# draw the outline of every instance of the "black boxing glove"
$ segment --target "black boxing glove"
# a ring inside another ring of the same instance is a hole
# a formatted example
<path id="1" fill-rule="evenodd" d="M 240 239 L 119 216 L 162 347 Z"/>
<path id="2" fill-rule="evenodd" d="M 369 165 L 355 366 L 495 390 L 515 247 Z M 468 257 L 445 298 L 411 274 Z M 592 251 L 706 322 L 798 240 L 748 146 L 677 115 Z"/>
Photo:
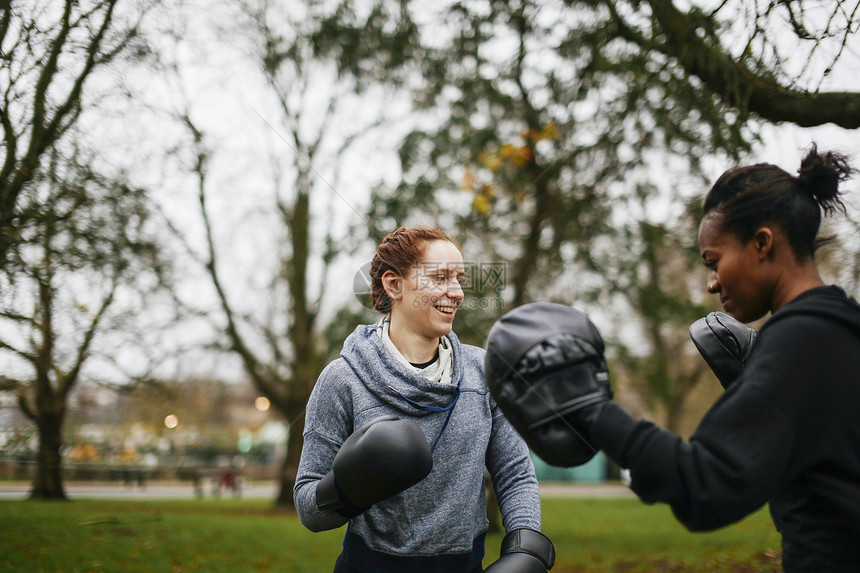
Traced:
<path id="1" fill-rule="evenodd" d="M 717 377 L 725 390 L 741 375 L 758 333 L 724 312 L 713 312 L 691 324 L 689 331 L 692 341 L 708 365 Z"/>
<path id="2" fill-rule="evenodd" d="M 421 481 L 429 474 L 433 467 L 432 454 L 423 432 L 413 421 L 399 419 L 395 416 L 383 416 L 364 425 L 347 438 L 334 458 L 333 469 L 321 479 L 317 486 L 316 495 L 317 507 L 322 511 L 333 510 L 348 518 L 358 515 L 374 504 L 401 492 Z"/>
<path id="3" fill-rule="evenodd" d="M 524 528 L 511 531 L 503 539 L 500 552 L 500 558 L 483 571 L 487 573 L 546 573 L 553 567 L 555 560 L 555 551 L 552 542 L 543 534 L 534 530 Z"/>
<path id="4" fill-rule="evenodd" d="M 590 460 L 597 452 L 590 439 L 590 432 L 602 404 L 612 399 L 604 351 L 604 343 L 597 329 L 584 313 L 567 306 L 551 303 L 531 303 L 519 307 L 502 316 L 493 326 L 488 337 L 486 359 L 486 373 L 488 388 L 501 410 L 533 451 L 550 465 L 566 467 L 580 465 Z"/>

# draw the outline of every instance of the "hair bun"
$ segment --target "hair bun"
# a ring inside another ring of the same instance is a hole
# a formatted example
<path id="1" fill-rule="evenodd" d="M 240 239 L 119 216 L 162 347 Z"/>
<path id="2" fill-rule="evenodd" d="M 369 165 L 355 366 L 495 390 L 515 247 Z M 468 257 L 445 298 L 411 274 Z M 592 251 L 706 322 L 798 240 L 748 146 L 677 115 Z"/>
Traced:
<path id="1" fill-rule="evenodd" d="M 816 145 L 814 143 L 810 150 L 803 159 L 798 174 L 798 183 L 801 190 L 810 194 L 827 215 L 837 210 L 845 211 L 845 207 L 840 198 L 839 183 L 848 179 L 854 171 L 849 165 L 845 156 L 833 152 L 819 153 Z"/>

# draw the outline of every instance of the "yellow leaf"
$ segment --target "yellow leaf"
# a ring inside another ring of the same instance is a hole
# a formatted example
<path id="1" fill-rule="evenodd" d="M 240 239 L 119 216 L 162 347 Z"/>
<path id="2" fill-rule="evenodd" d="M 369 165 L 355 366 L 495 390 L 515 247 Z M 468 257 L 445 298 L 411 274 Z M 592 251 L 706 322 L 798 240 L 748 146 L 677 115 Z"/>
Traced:
<path id="1" fill-rule="evenodd" d="M 560 132 L 558 126 L 555 122 L 550 122 L 543 128 L 537 140 L 539 141 L 544 140 L 552 140 L 560 138 Z"/>
<path id="2" fill-rule="evenodd" d="M 480 214 L 485 216 L 489 214 L 490 210 L 490 203 L 488 198 L 484 194 L 480 194 L 475 196 L 473 200 L 472 206 L 474 210 Z"/>
<path id="3" fill-rule="evenodd" d="M 476 178 L 471 170 L 466 170 L 461 183 L 461 189 L 466 190 L 473 190 L 476 186 Z"/>
<path id="4" fill-rule="evenodd" d="M 509 144 L 504 144 L 500 151 L 500 155 L 507 160 L 512 163 L 517 167 L 523 167 L 531 158 L 531 152 L 529 148 L 524 146 L 516 146 Z"/>
<path id="5" fill-rule="evenodd" d="M 496 154 L 492 154 L 481 152 L 479 155 L 479 159 L 484 166 L 491 171 L 495 172 L 502 167 L 503 163 L 503 158 Z"/>

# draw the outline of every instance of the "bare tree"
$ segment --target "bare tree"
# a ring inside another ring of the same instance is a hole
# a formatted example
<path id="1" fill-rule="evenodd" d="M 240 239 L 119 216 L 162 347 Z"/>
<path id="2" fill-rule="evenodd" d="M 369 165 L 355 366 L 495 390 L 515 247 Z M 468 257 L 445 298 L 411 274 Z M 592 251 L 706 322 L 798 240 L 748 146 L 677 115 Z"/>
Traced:
<path id="1" fill-rule="evenodd" d="M 704 188 L 700 159 L 711 154 L 739 155 L 748 150 L 750 135 L 743 122 L 732 121 L 738 113 L 661 54 L 650 54 L 619 41 L 606 9 L 584 5 L 605 3 L 525 1 L 507 4 L 451 3 L 438 10 L 449 17 L 436 33 L 420 53 L 424 73 L 413 98 L 432 110 L 440 123 L 427 122 L 409 134 L 401 150 L 403 181 L 395 190 L 375 196 L 376 214 L 400 223 L 432 212 L 442 226 L 458 229 L 465 245 L 478 249 L 483 260 L 505 265 L 506 301 L 513 307 L 539 298 L 594 309 L 604 318 L 625 318 L 623 334 L 636 330 L 635 353 L 613 337 L 615 355 L 644 382 L 638 389 L 675 424 L 686 396 L 701 378 L 705 368 L 693 359 L 686 329 L 691 322 L 709 310 L 701 301 L 701 283 L 690 265 L 697 263 L 670 226 L 674 221 L 652 221 L 645 215 L 656 198 L 667 198 L 666 190 L 654 183 L 667 176 L 648 165 L 652 158 L 669 156 L 683 166 L 687 189 Z M 451 213 L 452 188 L 471 198 L 471 210 Z M 482 344 L 487 323 L 464 333 L 466 315 L 460 320 L 460 335 Z M 621 11 L 644 26 L 653 22 L 630 8 Z M 682 206 L 682 195 L 672 196 Z"/>
<path id="2" fill-rule="evenodd" d="M 20 208 L 20 199 L 27 186 L 37 177 L 51 148 L 64 137 L 80 116 L 87 94 L 86 87 L 99 70 L 108 66 L 123 56 L 144 51 L 139 35 L 142 17 L 154 2 L 123 3 L 117 0 L 62 1 L 48 0 L 12 1 L 3 2 L 0 13 L 0 128 L 2 135 L 0 142 L 0 267 L 4 264 L 7 252 L 28 223 Z"/>
<path id="3" fill-rule="evenodd" d="M 219 308 L 205 310 L 222 336 L 219 347 L 237 356 L 255 388 L 270 399 L 273 408 L 288 422 L 289 430 L 277 504 L 290 506 L 302 445 L 303 415 L 311 390 L 330 353 L 323 338 L 323 302 L 330 290 L 329 276 L 333 265 L 356 249 L 351 225 L 363 225 L 363 218 L 339 188 L 343 161 L 361 139 L 391 120 L 383 115 L 385 105 L 365 105 L 360 116 L 349 115 L 350 108 L 374 83 L 362 81 L 316 49 L 327 17 L 322 4 L 310 1 L 295 4 L 287 11 L 267 2 L 248 3 L 242 7 L 246 21 L 229 31 L 252 45 L 251 56 L 276 110 L 265 116 L 261 112 L 259 125 L 272 137 L 271 159 L 259 167 L 268 189 L 261 208 L 271 226 L 270 247 L 254 271 L 267 274 L 250 297 L 236 286 L 238 272 L 219 237 L 228 223 L 210 207 L 224 191 L 210 171 L 226 159 L 191 104 L 178 114 L 191 140 L 186 168 L 196 176 L 197 196 L 205 238 L 203 250 L 192 248 L 187 233 L 174 224 L 176 235 L 183 237 L 190 253 L 205 270 L 217 296 Z M 354 222 L 343 226 L 331 224 L 338 209 Z"/>
<path id="4" fill-rule="evenodd" d="M 145 191 L 92 172 L 86 153 L 74 148 L 66 158 L 53 151 L 44 169 L 34 177 L 19 198 L 20 210 L 29 222 L 9 249 L 6 273 L 0 274 L 0 324 L 4 325 L 0 339 L 0 353 L 8 359 L 4 389 L 16 391 L 20 409 L 36 425 L 39 441 L 37 464 L 31 497 L 54 499 L 65 499 L 61 469 L 62 430 L 69 394 L 84 377 L 105 382 L 85 367 L 100 355 L 109 333 L 129 326 L 129 313 L 140 312 L 139 294 L 158 287 L 163 268 L 159 260 L 157 242 L 151 239 Z M 111 368 L 112 357 L 100 361 L 100 372 Z"/>

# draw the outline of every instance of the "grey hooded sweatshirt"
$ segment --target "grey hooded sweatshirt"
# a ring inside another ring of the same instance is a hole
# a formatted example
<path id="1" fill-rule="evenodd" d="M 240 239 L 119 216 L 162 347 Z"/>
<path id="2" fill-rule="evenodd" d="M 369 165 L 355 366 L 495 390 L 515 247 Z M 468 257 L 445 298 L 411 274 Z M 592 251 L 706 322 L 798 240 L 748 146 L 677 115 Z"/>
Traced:
<path id="1" fill-rule="evenodd" d="M 454 369 L 451 384 L 432 382 L 396 359 L 384 346 L 375 325 L 361 325 L 346 340 L 341 355 L 323 370 L 311 394 L 306 411 L 303 448 L 293 496 L 301 522 L 313 532 L 342 527 L 348 520 L 334 511 L 320 512 L 316 505 L 316 488 L 320 479 L 332 469 L 334 456 L 352 431 L 379 417 L 392 414 L 415 422 L 422 430 L 433 450 L 433 470 L 425 479 L 405 491 L 379 503 L 349 521 L 349 532 L 360 537 L 371 551 L 407 557 L 421 557 L 472 553 L 475 540 L 484 534 L 488 527 L 483 481 L 485 466 L 491 475 L 506 532 L 525 527 L 540 531 L 541 515 L 538 483 L 527 446 L 493 402 L 484 381 L 484 349 L 460 343 L 453 331 L 447 337 L 453 349 Z M 432 411 L 425 408 L 447 408 L 460 391 L 446 426 L 447 411 Z"/>

